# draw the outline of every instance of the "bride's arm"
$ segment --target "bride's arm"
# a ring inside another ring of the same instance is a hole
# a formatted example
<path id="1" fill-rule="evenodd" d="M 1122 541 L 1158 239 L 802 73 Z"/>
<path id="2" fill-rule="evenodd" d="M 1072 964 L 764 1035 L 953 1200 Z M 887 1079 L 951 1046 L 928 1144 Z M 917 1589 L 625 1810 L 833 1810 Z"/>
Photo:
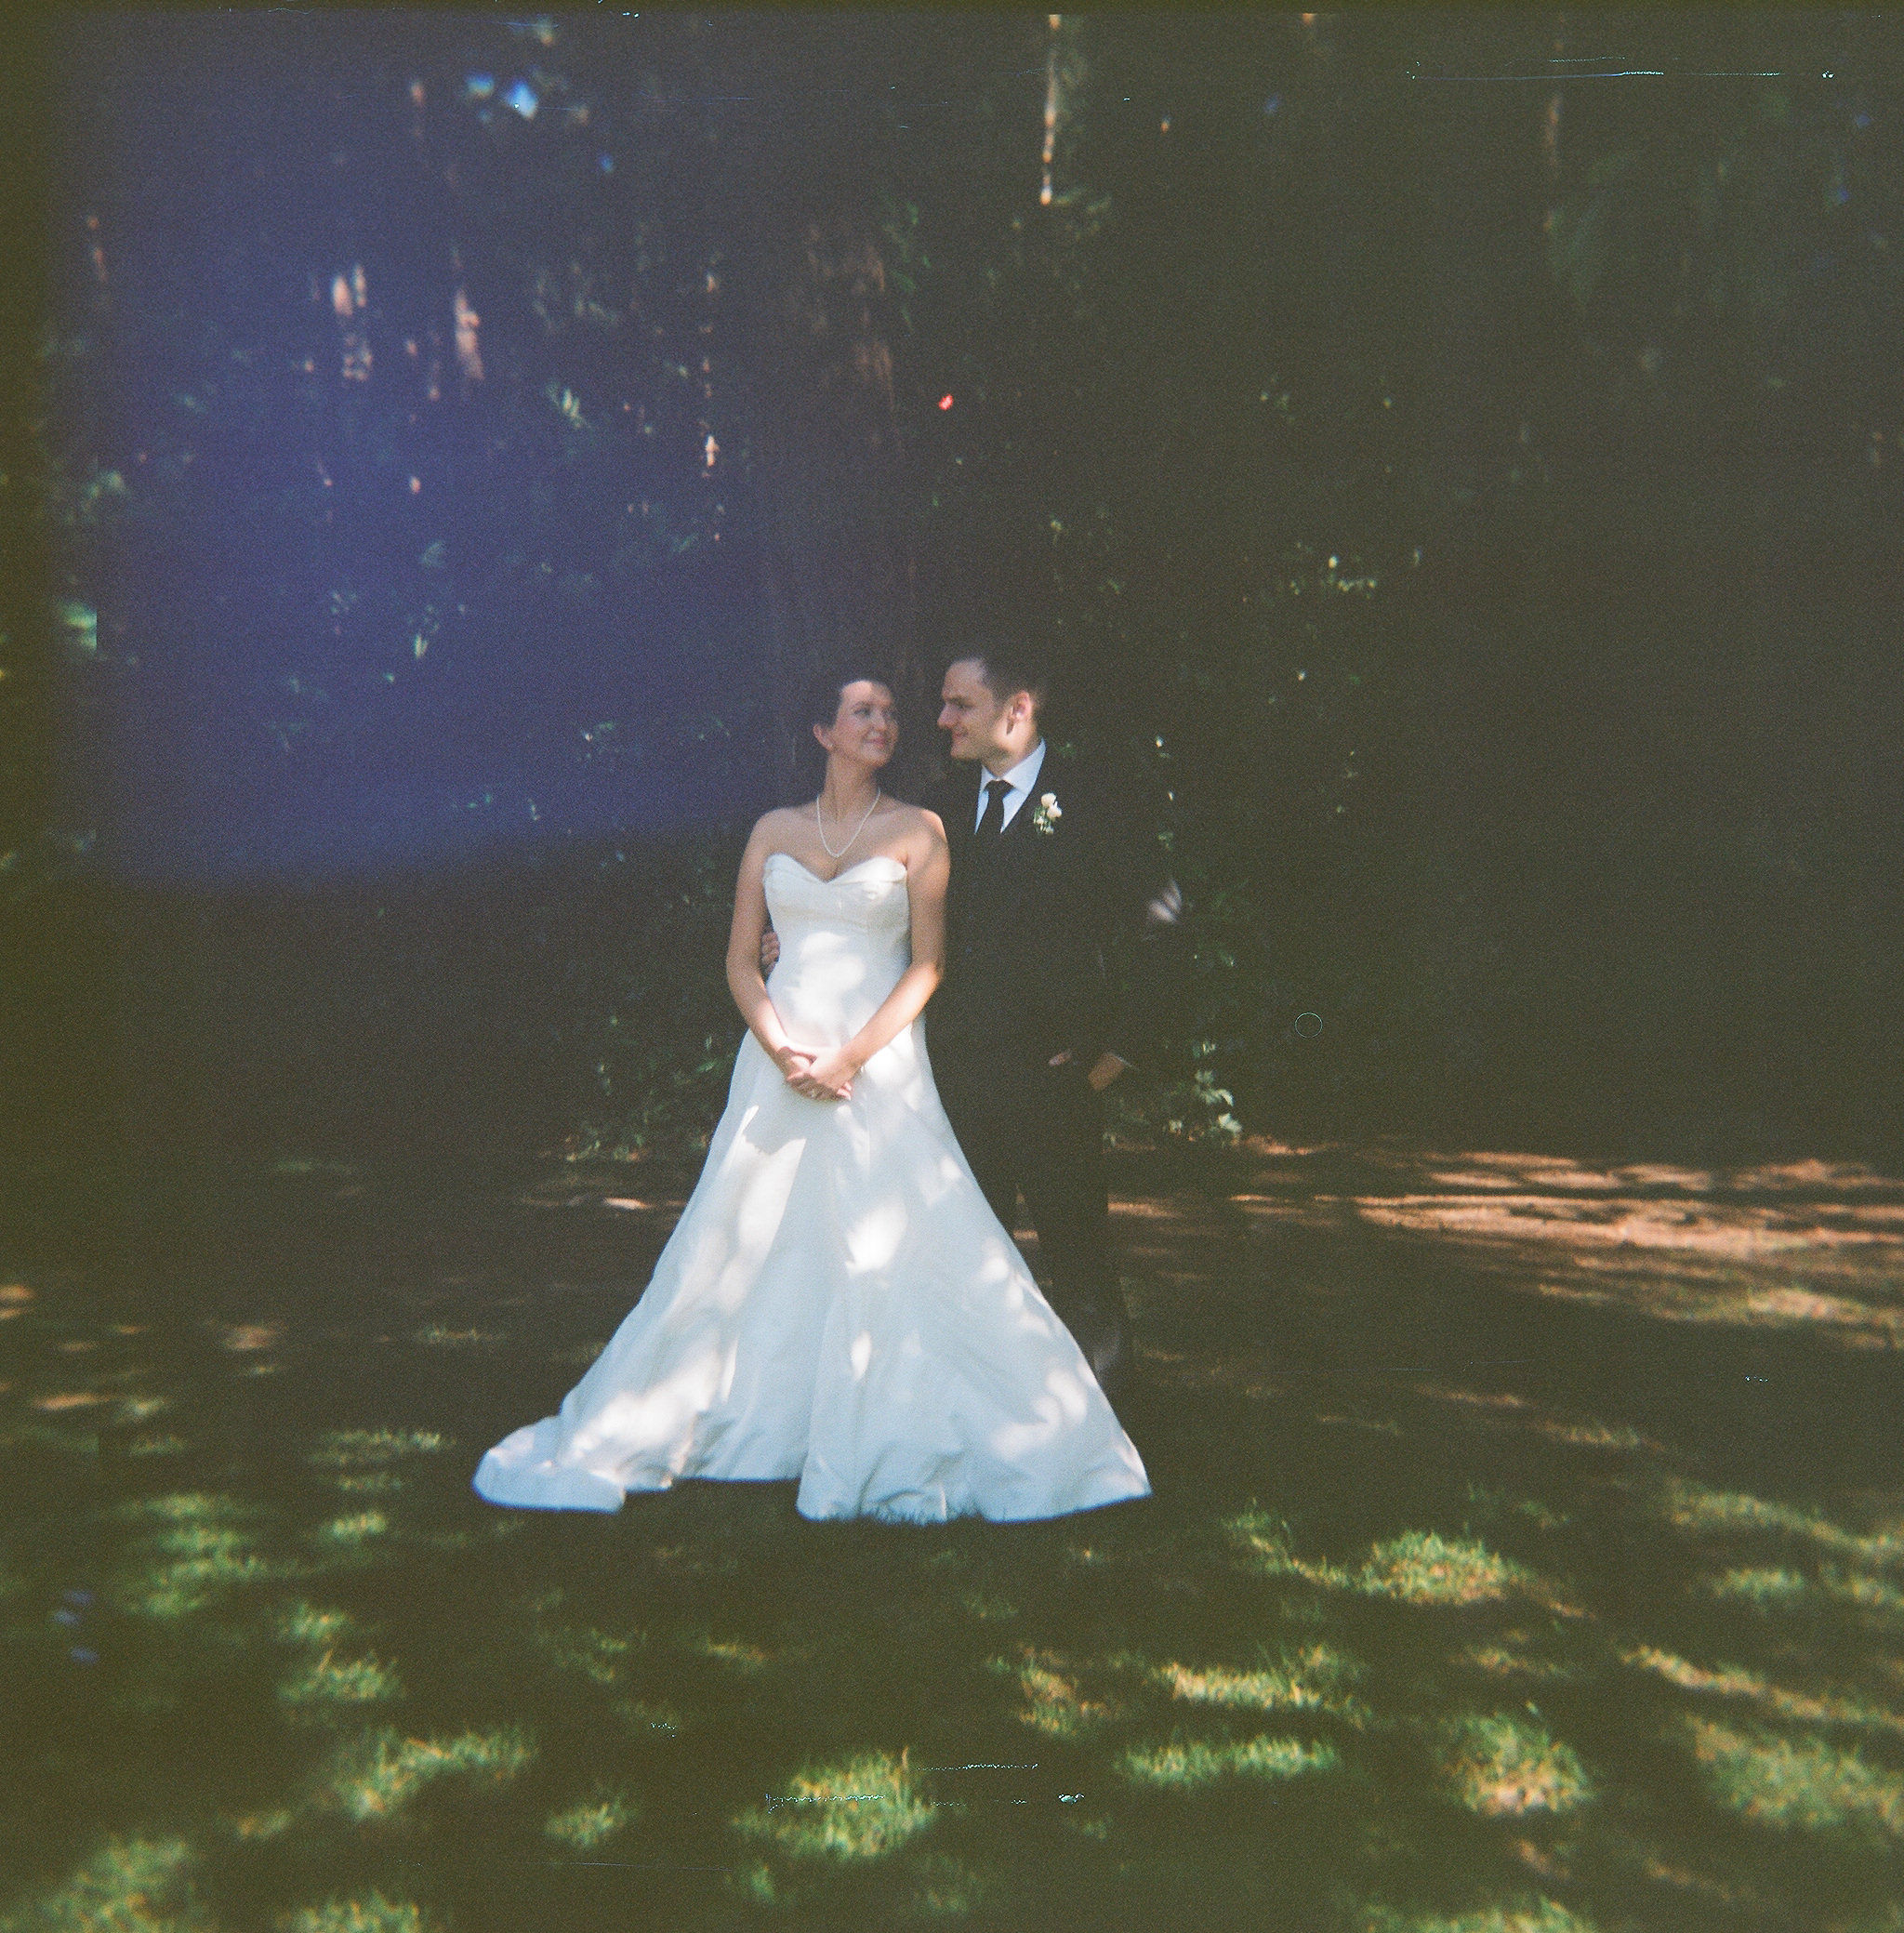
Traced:
<path id="1" fill-rule="evenodd" d="M 935 814 L 921 812 L 921 823 L 906 854 L 911 929 L 911 963 L 878 1010 L 845 1046 L 822 1053 L 795 1083 L 805 1092 L 819 1088 L 843 1098 L 854 1075 L 919 1015 L 937 987 L 943 973 L 945 945 L 945 907 L 950 871 L 949 850 L 941 822 Z"/>
<path id="2" fill-rule="evenodd" d="M 739 868 L 726 963 L 727 985 L 745 1022 L 765 1051 L 789 1078 L 812 1060 L 812 1054 L 792 1045 L 768 994 L 760 968 L 760 947 L 768 918 L 763 881 L 764 863 L 772 845 L 765 816 L 753 828 Z"/>

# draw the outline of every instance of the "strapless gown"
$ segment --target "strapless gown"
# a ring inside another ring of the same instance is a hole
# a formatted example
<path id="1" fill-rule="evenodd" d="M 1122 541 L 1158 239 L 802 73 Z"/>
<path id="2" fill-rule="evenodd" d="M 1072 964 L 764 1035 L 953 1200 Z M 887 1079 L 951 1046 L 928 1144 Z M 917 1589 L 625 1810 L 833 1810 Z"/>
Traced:
<path id="1" fill-rule="evenodd" d="M 815 1102 L 794 1092 L 751 1033 L 742 1039 L 723 1114 L 697 1184 L 641 1299 L 555 1415 L 516 1430 L 485 1454 L 472 1480 L 482 1497 L 502 1505 L 615 1511 L 628 1492 L 666 1489 L 680 1478 L 798 1480 L 797 1509 L 808 1518 L 871 1517 L 926 1522 L 975 1514 L 997 1521 L 1048 1517 L 1148 1495 L 1146 1471 L 1075 1340 L 1054 1314 L 977 1185 L 937 1097 L 920 1022 L 912 1024 L 866 1064 L 847 1102 Z M 825 881 L 786 854 L 768 859 L 764 890 L 782 949 L 767 987 L 791 1039 L 812 1047 L 843 1044 L 879 1007 L 909 963 L 909 910 L 904 866 L 876 855 Z"/>

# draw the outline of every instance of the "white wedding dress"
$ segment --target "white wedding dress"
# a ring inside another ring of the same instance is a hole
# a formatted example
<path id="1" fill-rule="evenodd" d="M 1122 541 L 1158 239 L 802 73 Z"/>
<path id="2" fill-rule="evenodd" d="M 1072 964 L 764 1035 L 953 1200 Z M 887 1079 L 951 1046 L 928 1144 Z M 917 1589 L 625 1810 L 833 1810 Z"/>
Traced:
<path id="1" fill-rule="evenodd" d="M 797 1507 L 805 1517 L 939 1521 L 973 1513 L 998 1521 L 1053 1516 L 1149 1494 L 1144 1468 L 1073 1337 L 1054 1315 L 974 1181 L 938 1098 L 918 1023 L 868 1060 L 846 1102 L 818 1102 L 798 1094 L 750 1033 L 742 1039 L 724 1111 L 698 1182 L 641 1299 L 555 1416 L 516 1430 L 484 1455 L 472 1481 L 480 1495 L 500 1505 L 615 1511 L 628 1491 L 663 1489 L 681 1477 L 799 1480 Z M 779 852 L 768 858 L 764 889 L 782 950 L 767 987 L 791 1039 L 816 1049 L 846 1042 L 879 1006 L 909 963 L 909 910 L 904 866 L 877 855 L 826 881 Z"/>

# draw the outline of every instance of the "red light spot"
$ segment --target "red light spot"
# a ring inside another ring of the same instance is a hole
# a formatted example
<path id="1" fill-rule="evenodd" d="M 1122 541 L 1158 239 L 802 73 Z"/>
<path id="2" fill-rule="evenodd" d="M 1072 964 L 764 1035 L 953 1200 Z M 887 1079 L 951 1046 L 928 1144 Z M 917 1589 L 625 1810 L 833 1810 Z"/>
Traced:
<path id="1" fill-rule="evenodd" d="M 938 407 L 943 411 L 949 411 L 954 405 L 954 396 L 948 392 L 939 399 Z"/>

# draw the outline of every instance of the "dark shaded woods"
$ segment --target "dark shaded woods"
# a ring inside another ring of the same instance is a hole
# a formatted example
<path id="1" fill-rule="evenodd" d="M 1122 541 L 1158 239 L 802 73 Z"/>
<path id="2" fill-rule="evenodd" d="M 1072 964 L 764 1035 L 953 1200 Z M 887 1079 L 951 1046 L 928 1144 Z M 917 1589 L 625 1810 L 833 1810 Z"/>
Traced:
<path id="1" fill-rule="evenodd" d="M 1899 686 L 1899 80 L 1897 23 L 1873 15 L 1514 13 L 1222 18 L 755 17 L 548 24 L 250 16 L 42 33 L 20 72 L 46 79 L 45 276 L 27 354 L 43 414 L 14 473 L 38 479 L 19 523 L 45 573 L 7 634 L 7 1033 L 16 1155 L 125 1153 L 188 1178 L 229 1159 L 506 1160 L 548 1146 L 691 1147 L 718 1104 L 737 1026 L 719 990 L 729 870 L 747 817 L 793 781 L 789 695 L 842 643 L 892 660 L 921 748 L 945 643 L 1000 617 L 1051 639 L 1069 685 L 1054 735 L 1154 782 L 1189 901 L 1177 1026 L 1129 1102 L 1128 1132 L 1214 1148 L 1242 1131 L 1350 1136 L 1421 1130 L 1693 1150 L 1896 1151 L 1898 1049 Z M 408 801 L 373 851 L 343 804 L 375 781 Z M 168 847 L 162 768 L 191 772 L 202 822 Z M 205 718 L 244 724 L 263 751 L 189 750 Z M 265 808 L 329 840 L 270 846 Z M 556 803 L 522 812 L 483 760 Z"/>

